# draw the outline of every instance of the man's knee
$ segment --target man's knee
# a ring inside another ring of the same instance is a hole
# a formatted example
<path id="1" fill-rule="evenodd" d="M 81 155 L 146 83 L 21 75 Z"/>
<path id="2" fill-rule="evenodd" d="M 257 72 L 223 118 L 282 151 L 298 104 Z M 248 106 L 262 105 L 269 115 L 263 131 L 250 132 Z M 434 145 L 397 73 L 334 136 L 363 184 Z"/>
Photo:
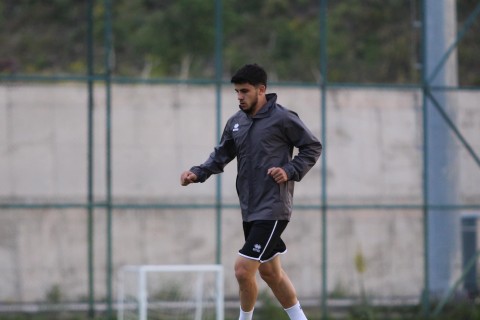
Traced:
<path id="1" fill-rule="evenodd" d="M 258 262 L 244 258 L 240 258 L 236 261 L 235 266 L 234 268 L 236 280 L 240 283 L 248 281 L 251 281 L 255 279 L 255 275 L 258 268 Z"/>
<path id="2" fill-rule="evenodd" d="M 235 276 L 238 282 L 248 281 L 251 277 L 251 275 L 249 271 L 244 265 L 240 265 L 236 264 L 235 267 Z"/>

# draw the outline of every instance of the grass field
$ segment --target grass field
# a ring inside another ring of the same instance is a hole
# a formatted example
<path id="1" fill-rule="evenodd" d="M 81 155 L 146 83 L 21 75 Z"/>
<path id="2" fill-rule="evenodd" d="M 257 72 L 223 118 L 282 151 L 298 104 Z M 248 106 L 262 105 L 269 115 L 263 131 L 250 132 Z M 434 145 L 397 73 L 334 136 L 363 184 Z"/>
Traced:
<path id="1" fill-rule="evenodd" d="M 345 308 L 338 308 L 334 310 L 330 310 L 327 319 L 323 319 L 319 309 L 310 307 L 304 308 L 309 320 L 428 320 L 480 320 L 480 305 L 471 301 L 457 301 L 448 305 L 443 309 L 442 313 L 437 316 L 430 315 L 430 317 L 424 316 L 420 307 L 416 306 L 376 307 L 369 306 L 368 304 L 358 305 Z M 22 313 L 0 314 L 0 320 L 116 320 L 116 317 L 109 319 L 103 314 L 99 314 L 93 319 L 89 318 L 85 312 L 66 312 Z M 286 313 L 279 307 L 277 302 L 273 300 L 266 295 L 261 295 L 262 306 L 257 308 L 254 315 L 254 320 L 288 320 Z M 225 320 L 238 320 L 238 309 L 230 309 L 225 312 Z M 174 320 L 172 319 L 160 319 L 156 316 L 154 320 Z M 175 320 L 190 320 L 188 319 L 179 319 L 175 318 Z M 215 320 L 213 319 L 204 319 L 207 320 Z"/>

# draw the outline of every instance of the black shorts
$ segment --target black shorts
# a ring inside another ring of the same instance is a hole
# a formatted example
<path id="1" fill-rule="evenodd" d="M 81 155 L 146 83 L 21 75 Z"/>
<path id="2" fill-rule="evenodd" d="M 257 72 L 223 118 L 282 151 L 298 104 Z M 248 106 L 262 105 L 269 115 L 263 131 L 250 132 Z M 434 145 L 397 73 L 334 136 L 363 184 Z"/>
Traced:
<path id="1" fill-rule="evenodd" d="M 245 244 L 239 251 L 239 255 L 251 259 L 256 260 L 262 263 L 270 260 L 279 254 L 284 254 L 287 250 L 286 246 L 281 237 L 282 232 L 284 231 L 288 223 L 288 220 L 256 220 L 258 221 L 243 222 L 243 227 L 245 239 Z"/>

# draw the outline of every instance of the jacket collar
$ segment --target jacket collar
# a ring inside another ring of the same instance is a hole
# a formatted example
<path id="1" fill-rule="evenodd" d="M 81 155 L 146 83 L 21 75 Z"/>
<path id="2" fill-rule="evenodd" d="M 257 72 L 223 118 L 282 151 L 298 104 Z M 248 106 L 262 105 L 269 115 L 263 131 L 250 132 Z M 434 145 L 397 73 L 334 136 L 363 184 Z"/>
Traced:
<path id="1" fill-rule="evenodd" d="M 266 94 L 267 103 L 258 111 L 256 115 L 251 118 L 263 118 L 268 117 L 276 104 L 277 96 L 275 93 L 268 93 L 270 94 Z"/>

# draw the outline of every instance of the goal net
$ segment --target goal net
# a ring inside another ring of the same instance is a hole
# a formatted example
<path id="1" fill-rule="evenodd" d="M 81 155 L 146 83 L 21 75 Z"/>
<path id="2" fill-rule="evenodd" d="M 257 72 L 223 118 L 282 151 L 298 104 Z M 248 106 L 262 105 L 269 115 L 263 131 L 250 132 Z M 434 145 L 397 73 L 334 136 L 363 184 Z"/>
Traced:
<path id="1" fill-rule="evenodd" d="M 219 265 L 139 265 L 137 266 L 123 266 L 118 273 L 118 320 L 224 320 L 224 284 L 223 267 Z"/>

